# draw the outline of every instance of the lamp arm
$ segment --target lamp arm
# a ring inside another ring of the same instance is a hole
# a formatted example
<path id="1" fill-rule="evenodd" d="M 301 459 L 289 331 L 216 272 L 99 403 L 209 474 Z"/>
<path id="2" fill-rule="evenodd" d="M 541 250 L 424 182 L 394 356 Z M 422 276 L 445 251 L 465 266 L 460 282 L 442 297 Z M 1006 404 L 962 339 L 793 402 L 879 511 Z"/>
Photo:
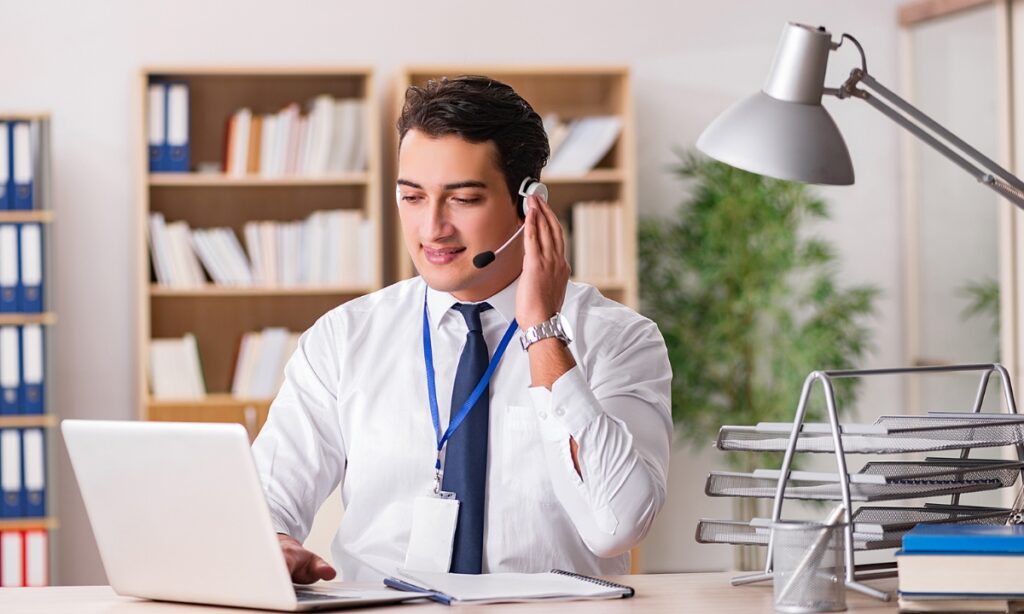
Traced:
<path id="1" fill-rule="evenodd" d="M 863 70 L 855 68 L 847 81 L 839 89 L 827 88 L 824 92 L 840 98 L 855 97 L 863 100 L 917 137 L 968 173 L 981 183 L 985 184 L 1018 207 L 1024 210 L 1024 182 L 951 132 L 937 122 L 884 86 Z M 955 150 L 924 129 L 922 125 L 941 137 L 960 151 Z M 855 87 L 859 82 L 875 93 Z"/>

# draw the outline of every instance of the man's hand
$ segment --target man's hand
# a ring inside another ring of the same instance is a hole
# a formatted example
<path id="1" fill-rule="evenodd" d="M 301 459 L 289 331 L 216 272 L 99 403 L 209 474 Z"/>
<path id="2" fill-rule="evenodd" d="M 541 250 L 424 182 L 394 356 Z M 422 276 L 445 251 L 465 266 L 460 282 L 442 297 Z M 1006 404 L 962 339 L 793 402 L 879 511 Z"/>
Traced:
<path id="1" fill-rule="evenodd" d="M 321 558 L 312 552 L 303 548 L 297 540 L 284 534 L 277 535 L 290 574 L 293 582 L 300 584 L 311 584 L 321 580 L 333 580 L 336 576 L 336 570 Z"/>
<path id="2" fill-rule="evenodd" d="M 565 243 L 561 226 L 554 213 L 546 202 L 536 197 L 528 197 L 524 236 L 525 254 L 522 274 L 517 288 L 516 305 L 516 319 L 523 330 L 547 320 L 560 310 L 563 303 L 570 274 L 570 269 L 565 253 Z"/>

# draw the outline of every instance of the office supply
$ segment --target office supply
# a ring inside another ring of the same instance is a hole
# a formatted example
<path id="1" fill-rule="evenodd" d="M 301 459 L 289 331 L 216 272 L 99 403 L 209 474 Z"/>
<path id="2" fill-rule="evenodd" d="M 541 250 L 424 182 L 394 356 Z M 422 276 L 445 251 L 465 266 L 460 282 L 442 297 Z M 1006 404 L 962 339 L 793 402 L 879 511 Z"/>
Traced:
<path id="1" fill-rule="evenodd" d="M 396 603 L 420 597 L 386 590 L 364 590 L 344 585 L 332 590 L 292 586 L 249 448 L 248 434 L 241 425 L 64 420 L 61 429 L 107 576 L 118 594 L 161 600 L 299 611 Z"/>
<path id="2" fill-rule="evenodd" d="M 747 521 L 702 520 L 697 529 L 697 542 L 767 545 L 764 572 L 732 579 L 735 585 L 772 579 L 775 573 L 771 559 L 774 546 L 769 527 L 782 520 L 782 507 L 786 499 L 811 499 L 841 502 L 845 525 L 843 545 L 846 587 L 885 600 L 889 595 L 863 584 L 861 580 L 891 575 L 892 563 L 859 568 L 855 563 L 856 551 L 898 547 L 902 536 L 917 523 L 1004 524 L 1010 516 L 1010 510 L 961 505 L 959 495 L 1013 486 L 1021 475 L 1024 459 L 1010 461 L 967 458 L 972 447 L 1018 446 L 1024 442 L 1024 416 L 1018 416 L 1008 373 L 998 364 L 815 372 L 806 377 L 793 423 L 763 423 L 753 426 L 722 426 L 715 446 L 721 450 L 785 452 L 779 470 L 760 469 L 752 473 L 712 472 L 706 484 L 707 495 L 773 498 L 772 518 Z M 882 416 L 873 424 L 840 424 L 832 380 L 844 378 L 957 372 L 980 373 L 979 389 L 970 411 L 908 416 Z M 858 471 L 849 470 L 847 455 L 860 453 L 895 454 L 956 449 L 961 458 L 928 457 L 923 461 L 872 461 Z M 833 454 L 836 464 L 836 472 L 793 471 L 794 455 L 809 452 Z M 1006 414 L 980 413 L 989 379 L 994 373 L 1000 377 Z M 922 507 L 863 506 L 854 510 L 852 503 L 929 497 L 951 495 L 950 504 L 927 504 Z M 828 423 L 813 423 L 805 420 L 809 395 L 818 383 L 825 393 Z"/>
<path id="3" fill-rule="evenodd" d="M 22 410 L 21 359 L 20 336 L 18 326 L 0 326 L 0 415 L 20 414 Z"/>
<path id="4" fill-rule="evenodd" d="M 0 313 L 9 313 L 18 311 L 19 259 L 18 234 L 18 226 L 14 224 L 0 224 Z"/>
<path id="5" fill-rule="evenodd" d="M 46 513 L 46 471 L 44 433 L 41 428 L 26 428 L 21 430 L 22 443 L 21 445 L 23 476 L 23 516 L 28 517 L 44 517 Z"/>
<path id="6" fill-rule="evenodd" d="M 628 598 L 634 596 L 634 588 L 610 581 L 559 570 L 546 573 L 533 573 L 456 574 L 402 569 L 397 577 L 385 579 L 386 585 L 403 590 L 427 593 L 434 600 L 450 605 L 514 602 Z"/>
<path id="7" fill-rule="evenodd" d="M 2 531 L 0 535 L 0 587 L 11 588 L 24 586 L 24 548 L 23 533 L 19 531 Z"/>
<path id="8" fill-rule="evenodd" d="M 22 371 L 20 396 L 21 400 L 21 413 L 38 415 L 44 413 L 44 342 L 43 327 L 38 324 L 27 324 L 21 327 L 21 361 Z"/>
<path id="9" fill-rule="evenodd" d="M 0 430 L 0 498 L 0 518 L 17 518 L 23 516 L 25 510 L 24 501 L 21 435 L 18 429 L 8 428 Z"/>
<path id="10" fill-rule="evenodd" d="M 10 208 L 17 210 L 32 210 L 34 205 L 34 190 L 33 181 L 35 164 L 32 147 L 32 123 L 25 121 L 11 122 L 11 178 L 13 185 L 13 192 L 10 203 Z"/>
<path id="11" fill-rule="evenodd" d="M 24 561 L 24 587 L 40 587 L 45 586 L 49 583 L 48 564 L 48 533 L 43 530 L 27 530 L 23 534 L 25 552 Z"/>
<path id="12" fill-rule="evenodd" d="M 188 172 L 190 168 L 191 155 L 189 131 L 190 127 L 189 108 L 189 84 L 178 82 L 167 83 L 166 92 L 166 132 L 165 161 L 164 172 Z"/>
<path id="13" fill-rule="evenodd" d="M 149 83 L 147 94 L 147 134 L 149 158 L 149 173 L 166 171 L 167 140 L 166 135 L 166 92 L 167 86 L 163 83 Z"/>
<path id="14" fill-rule="evenodd" d="M 18 312 L 26 313 L 42 313 L 43 299 L 43 287 L 42 229 L 39 223 L 26 223 L 20 225 L 19 247 L 20 251 L 20 270 Z"/>
<path id="15" fill-rule="evenodd" d="M 11 182 L 10 127 L 9 122 L 4 121 L 0 121 L 0 211 L 6 210 L 11 208 L 11 202 L 13 191 L 13 186 Z"/>

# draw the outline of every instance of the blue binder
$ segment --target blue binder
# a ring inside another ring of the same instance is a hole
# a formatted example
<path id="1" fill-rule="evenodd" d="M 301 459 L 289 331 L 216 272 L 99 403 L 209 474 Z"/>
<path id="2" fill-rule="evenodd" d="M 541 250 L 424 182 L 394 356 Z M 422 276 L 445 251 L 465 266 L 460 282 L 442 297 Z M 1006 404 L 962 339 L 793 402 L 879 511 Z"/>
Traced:
<path id="1" fill-rule="evenodd" d="M 11 179 L 13 183 L 13 194 L 11 198 L 11 209 L 20 210 L 33 210 L 33 184 L 34 162 L 31 145 L 31 127 L 30 122 L 11 122 Z"/>
<path id="2" fill-rule="evenodd" d="M 44 414 L 45 367 L 44 352 L 44 331 L 42 325 L 32 324 L 21 327 L 20 361 L 21 365 L 21 388 L 20 392 L 21 408 L 21 414 Z"/>
<path id="3" fill-rule="evenodd" d="M 0 415 L 13 415 L 21 413 L 22 406 L 21 397 L 23 390 L 21 383 L 21 365 L 20 336 L 17 326 L 0 326 Z"/>
<path id="4" fill-rule="evenodd" d="M 164 171 L 169 172 L 186 172 L 190 171 L 189 110 L 189 87 L 187 83 L 181 82 L 172 82 L 167 84 L 166 90 L 165 115 L 166 119 L 165 132 L 166 137 Z"/>
<path id="5" fill-rule="evenodd" d="M 2 429 L 0 433 L 0 517 L 7 518 L 16 518 L 24 516 L 24 495 L 23 482 L 24 472 L 22 467 L 21 436 L 17 429 Z"/>
<path id="6" fill-rule="evenodd" d="M 20 224 L 19 239 L 19 299 L 18 310 L 23 313 L 41 313 L 43 309 L 43 235 L 41 225 L 36 223 Z"/>
<path id="7" fill-rule="evenodd" d="M 28 517 L 42 517 L 46 515 L 46 489 L 45 440 L 43 430 L 38 428 L 28 428 L 22 430 L 22 437 L 21 450 L 22 456 L 23 514 Z"/>
<path id="8" fill-rule="evenodd" d="M 149 155 L 149 171 L 153 173 L 166 171 L 166 164 L 167 144 L 166 139 L 167 117 L 166 108 L 167 86 L 163 83 L 154 83 L 150 82 L 148 90 L 148 131 L 147 136 Z"/>
<path id="9" fill-rule="evenodd" d="M 0 122 L 0 210 L 6 210 L 11 208 L 12 181 L 11 177 L 12 165 L 10 127 L 9 122 Z"/>
<path id="10" fill-rule="evenodd" d="M 18 242 L 18 226 L 14 224 L 0 224 L 0 313 L 18 312 L 20 253 Z"/>

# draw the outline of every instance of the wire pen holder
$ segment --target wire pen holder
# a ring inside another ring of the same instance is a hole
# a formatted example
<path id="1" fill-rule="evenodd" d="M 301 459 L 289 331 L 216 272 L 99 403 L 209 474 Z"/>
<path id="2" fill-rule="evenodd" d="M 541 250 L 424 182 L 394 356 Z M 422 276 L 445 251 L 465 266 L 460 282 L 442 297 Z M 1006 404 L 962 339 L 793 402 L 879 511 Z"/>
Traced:
<path id="1" fill-rule="evenodd" d="M 863 584 L 863 580 L 895 576 L 895 562 L 856 566 L 854 552 L 898 547 L 904 533 L 918 523 L 952 522 L 1002 524 L 1023 516 L 1024 496 L 1014 509 L 960 505 L 960 494 L 1010 487 L 1024 477 L 1024 416 L 1018 415 L 1009 374 L 1003 366 L 997 363 L 862 370 L 813 371 L 805 378 L 793 423 L 760 423 L 755 426 L 722 426 L 715 444 L 719 450 L 766 452 L 784 452 L 782 464 L 778 470 L 758 469 L 751 473 L 712 471 L 704 491 L 710 496 L 773 498 L 771 517 L 742 521 L 704 519 L 697 525 L 696 540 L 701 543 L 721 543 L 768 546 L 763 572 L 732 578 L 733 586 L 771 580 L 773 547 L 772 526 L 781 522 L 784 499 L 836 501 L 830 522 L 841 522 L 843 534 L 844 579 L 845 587 L 885 601 L 890 594 Z M 848 378 L 958 372 L 979 373 L 978 387 L 971 411 L 907 416 L 881 416 L 872 424 L 840 424 L 833 380 Z M 871 461 L 856 473 L 848 469 L 847 454 L 897 454 L 959 450 L 959 458 L 928 457 L 921 461 Z M 826 453 L 834 455 L 836 472 L 813 472 L 792 470 L 796 453 Z M 825 396 L 827 423 L 805 422 L 809 398 L 815 386 L 820 385 Z M 1005 413 L 981 413 L 992 374 L 999 376 Z M 1017 461 L 969 459 L 971 448 L 1014 446 Z M 874 506 L 856 504 L 950 495 L 949 504 L 926 503 L 923 507 Z"/>

